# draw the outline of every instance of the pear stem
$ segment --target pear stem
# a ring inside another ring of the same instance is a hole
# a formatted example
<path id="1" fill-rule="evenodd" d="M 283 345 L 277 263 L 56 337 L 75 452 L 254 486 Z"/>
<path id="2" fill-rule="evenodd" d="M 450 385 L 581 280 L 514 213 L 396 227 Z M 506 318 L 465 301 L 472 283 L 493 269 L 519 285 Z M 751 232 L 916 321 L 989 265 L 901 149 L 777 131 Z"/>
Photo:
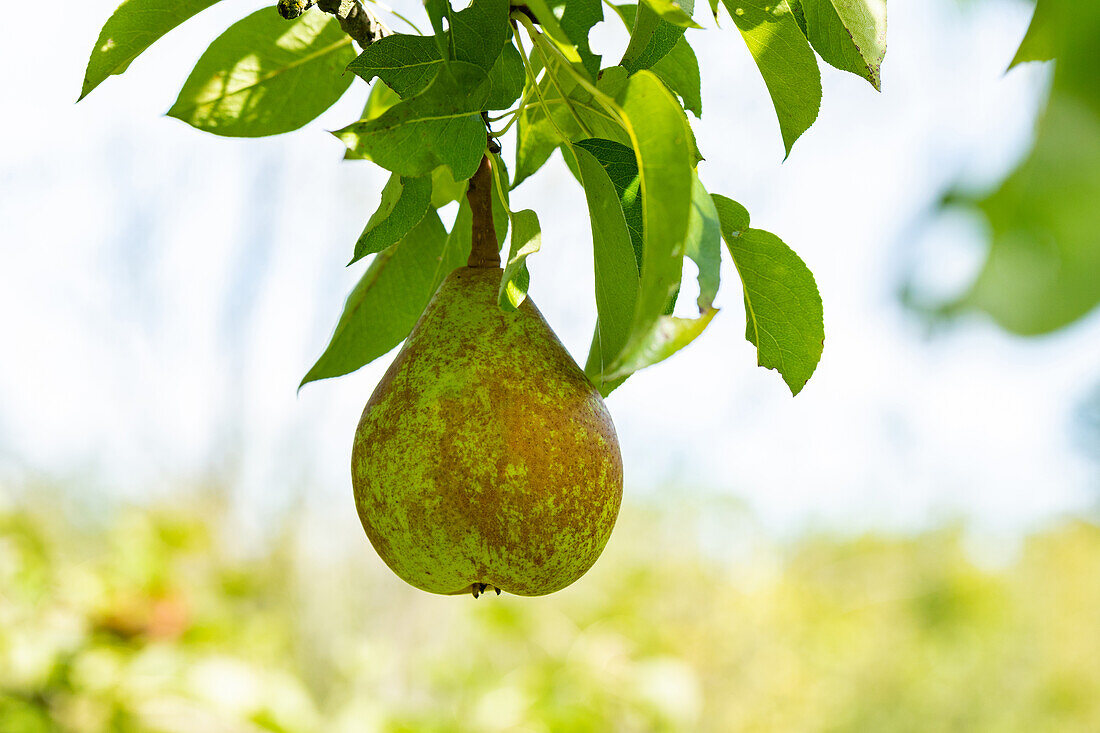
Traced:
<path id="1" fill-rule="evenodd" d="M 472 211 L 472 229 L 471 250 L 467 265 L 478 268 L 499 268 L 501 263 L 498 242 L 493 222 L 492 201 L 492 190 L 493 186 L 491 166 L 488 157 L 484 156 L 476 172 L 469 182 L 467 196 Z"/>

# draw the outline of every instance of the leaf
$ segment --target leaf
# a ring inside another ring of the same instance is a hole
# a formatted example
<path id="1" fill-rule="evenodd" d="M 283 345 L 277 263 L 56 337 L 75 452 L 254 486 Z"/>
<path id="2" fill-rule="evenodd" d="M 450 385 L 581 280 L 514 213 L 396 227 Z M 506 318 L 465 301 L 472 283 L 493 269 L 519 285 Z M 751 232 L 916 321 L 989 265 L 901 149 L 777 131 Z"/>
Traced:
<path id="1" fill-rule="evenodd" d="M 456 181 L 450 169 L 446 166 L 440 166 L 432 171 L 431 176 L 432 185 L 431 206 L 439 209 L 452 201 L 460 200 L 464 195 L 467 187 L 467 180 Z"/>
<path id="2" fill-rule="evenodd" d="M 695 174 L 692 192 L 692 208 L 686 240 L 685 255 L 694 261 L 698 270 L 698 283 L 700 291 L 696 302 L 701 314 L 711 309 L 720 284 L 721 244 L 721 226 L 718 212 L 711 197 Z"/>
<path id="3" fill-rule="evenodd" d="M 109 76 L 123 73 L 134 59 L 161 37 L 199 12 L 215 4 L 219 0 L 125 0 L 111 16 L 103 27 L 88 62 L 79 100 L 85 97 Z"/>
<path id="4" fill-rule="evenodd" d="M 530 276 L 525 262 L 527 257 L 541 249 L 541 228 L 536 213 L 532 210 L 526 209 L 511 214 L 512 236 L 510 250 L 501 281 L 497 302 L 504 311 L 512 311 L 519 307 L 526 298 L 530 280 Z"/>
<path id="5" fill-rule="evenodd" d="M 611 141 L 588 140 L 578 143 L 575 148 L 579 177 L 585 192 L 592 232 L 595 290 L 598 318 L 585 370 L 604 396 L 619 385 L 602 379 L 602 373 L 622 349 L 628 338 L 638 292 L 640 245 L 635 250 L 622 205 L 622 191 L 632 187 L 621 184 L 630 171 L 623 172 L 624 164 L 616 160 L 620 155 L 606 155 L 603 162 L 594 152 L 617 153 L 617 148 L 623 148 L 629 154 L 633 169 L 633 199 L 637 198 L 637 167 L 632 150 Z M 612 172 L 621 179 L 618 186 L 612 178 Z M 640 241 L 640 220 L 638 235 Z"/>
<path id="6" fill-rule="evenodd" d="M 681 38 L 668 54 L 651 67 L 651 71 L 664 81 L 667 86 L 682 99 L 684 108 L 690 111 L 698 118 L 702 113 L 700 75 L 697 58 L 685 38 Z"/>
<path id="7" fill-rule="evenodd" d="M 463 262 L 469 251 L 463 252 L 451 242 L 437 214 L 432 210 L 399 242 L 376 256 L 347 299 L 334 333 L 323 354 L 303 378 L 302 384 L 353 372 L 394 348 L 407 336 L 444 276 Z"/>
<path id="8" fill-rule="evenodd" d="M 490 92 L 485 109 L 494 110 L 508 109 L 522 94 L 526 79 L 526 74 L 523 63 L 518 51 L 512 43 L 506 43 L 500 56 L 489 73 Z"/>
<path id="9" fill-rule="evenodd" d="M 410 177 L 425 175 L 440 165 L 449 165 L 457 181 L 468 179 L 476 171 L 486 144 L 486 133 L 480 113 L 488 96 L 488 78 L 480 68 L 464 62 L 453 62 L 441 70 L 431 85 L 419 95 L 394 106 L 375 119 L 357 122 L 334 133 L 355 156 L 367 158 L 395 173 Z"/>
<path id="10" fill-rule="evenodd" d="M 454 58 L 452 37 L 447 31 L 443 22 L 445 18 L 449 22 L 454 13 L 448 0 L 424 0 L 424 7 L 434 31 L 434 38 L 440 53 L 440 58 L 449 60 Z"/>
<path id="11" fill-rule="evenodd" d="M 786 0 L 722 0 L 742 35 L 765 81 L 778 116 L 786 152 L 788 156 L 795 142 L 816 120 L 821 102 L 820 74 L 814 54 L 796 21 Z"/>
<path id="12" fill-rule="evenodd" d="M 592 52 L 589 43 L 589 35 L 593 26 L 603 20 L 603 10 L 601 0 L 565 0 L 560 24 L 563 31 L 575 48 L 581 60 L 582 65 L 592 79 L 598 78 L 602 57 Z"/>
<path id="13" fill-rule="evenodd" d="M 603 376 L 607 381 L 626 376 L 637 367 L 638 358 L 670 297 L 678 286 L 690 216 L 694 175 L 691 140 L 682 109 L 661 81 L 649 71 L 641 71 L 631 77 L 619 101 L 624 116 L 628 122 L 630 135 L 638 166 L 642 204 L 644 245 L 637 300 L 627 343 Z"/>
<path id="14" fill-rule="evenodd" d="M 822 354 L 824 334 L 822 303 L 813 275 L 800 258 L 776 236 L 765 231 L 747 228 L 748 215 L 740 205 L 722 196 L 714 195 L 713 199 L 721 221 L 721 231 L 743 284 L 747 325 L 745 338 L 757 347 L 759 366 L 778 370 L 794 395 L 799 393 L 815 370 Z"/>
<path id="15" fill-rule="evenodd" d="M 629 137 L 619 122 L 609 115 L 603 105 L 568 72 L 559 60 L 553 60 L 547 69 L 547 75 L 539 84 L 539 93 L 546 107 L 536 101 L 540 98 L 533 92 L 536 102 L 521 111 L 518 123 L 516 154 L 516 186 L 541 167 L 560 143 L 593 137 L 608 138 L 628 145 Z M 620 67 L 610 67 L 597 84 L 598 89 L 610 95 L 610 87 L 616 85 L 617 75 L 611 71 Z"/>
<path id="16" fill-rule="evenodd" d="M 403 34 L 393 34 L 375 41 L 348 65 L 348 69 L 368 82 L 377 77 L 404 99 L 415 96 L 428 87 L 435 76 L 442 61 L 435 39 L 431 37 Z"/>
<path id="17" fill-rule="evenodd" d="M 597 161 L 612 184 L 616 199 L 620 206 L 636 262 L 636 271 L 642 268 L 644 239 L 642 222 L 643 218 L 639 171 L 635 154 L 632 148 L 614 141 L 595 138 L 578 141 L 576 146 L 589 152 Z"/>
<path id="18" fill-rule="evenodd" d="M 450 33 L 453 38 L 453 57 L 456 61 L 470 63 L 489 73 L 499 57 L 504 46 L 510 36 L 510 29 L 508 20 L 509 8 L 509 0 L 474 0 L 469 6 L 451 17 Z"/>
<path id="19" fill-rule="evenodd" d="M 559 17 L 545 0 L 527 0 L 525 6 L 533 13 L 544 33 L 555 41 L 562 54 L 566 57 L 569 62 L 579 64 L 587 72 L 575 42 L 571 40 L 559 21 Z M 577 18 L 578 27 L 584 27 L 581 18 Z M 587 31 L 584 38 L 587 39 Z"/>
<path id="20" fill-rule="evenodd" d="M 1058 43 L 1057 15 L 1052 11 L 1053 4 L 1045 0 L 1039 0 L 1026 33 L 1013 59 L 1008 68 L 1011 69 L 1020 64 L 1035 61 L 1049 61 L 1055 57 Z"/>
<path id="21" fill-rule="evenodd" d="M 699 28 L 703 27 L 692 21 L 693 0 L 656 0 L 641 0 L 650 8 L 664 21 L 676 26 L 687 28 Z"/>
<path id="22" fill-rule="evenodd" d="M 432 182 L 429 176 L 406 178 L 393 173 L 383 190 L 380 206 L 371 217 L 355 246 L 354 255 L 349 265 L 368 255 L 382 251 L 403 238 L 426 214 L 431 204 Z"/>
<path id="23" fill-rule="evenodd" d="M 372 119 L 377 117 L 390 108 L 402 100 L 400 96 L 384 83 L 377 83 L 372 85 L 361 119 Z"/>
<path id="24" fill-rule="evenodd" d="M 254 137 L 278 134 L 295 130 L 313 120 L 338 100 L 350 85 L 352 78 L 341 73 L 354 56 L 351 41 L 341 30 L 336 19 L 321 13 L 308 13 L 293 21 L 285 21 L 270 8 L 263 8 L 229 27 L 201 56 L 168 114 L 201 130 L 224 136 Z"/>
<path id="25" fill-rule="evenodd" d="M 668 54 L 684 34 L 686 28 L 664 21 L 647 3 L 639 6 L 623 5 L 613 6 L 631 29 L 630 40 L 620 63 L 630 74 L 640 70 L 650 68 Z M 688 0 L 680 5 L 689 13 L 693 11 L 693 0 Z M 625 20 L 626 8 L 631 8 L 629 21 Z"/>
<path id="26" fill-rule="evenodd" d="M 649 67 L 669 88 L 683 100 L 685 109 L 693 112 L 697 118 L 701 116 L 701 82 L 697 57 L 682 33 L 669 51 Z M 637 13 L 637 5 L 620 5 L 614 7 L 628 29 L 633 27 Z"/>
<path id="27" fill-rule="evenodd" d="M 850 72 L 868 80 L 876 90 L 881 90 L 881 65 L 886 52 L 887 0 L 789 0 L 793 7 L 798 3 L 805 34 L 813 47 L 826 62 L 838 69 Z"/>
<path id="28" fill-rule="evenodd" d="M 717 312 L 713 305 L 718 286 L 718 271 L 720 264 L 720 243 L 717 215 L 702 184 L 695 178 L 692 209 L 684 250 L 696 263 L 700 272 L 700 318 L 680 318 L 662 313 L 644 338 L 638 340 L 614 370 L 608 367 L 627 343 L 638 290 L 638 266 L 624 208 L 637 205 L 638 168 L 631 150 L 624 149 L 630 158 L 620 153 L 621 145 L 605 140 L 586 140 L 575 145 L 592 224 L 593 252 L 596 274 L 596 306 L 598 318 L 584 370 L 604 396 L 616 389 L 631 373 L 669 357 L 701 334 Z M 679 272 L 675 281 L 679 286 Z"/>

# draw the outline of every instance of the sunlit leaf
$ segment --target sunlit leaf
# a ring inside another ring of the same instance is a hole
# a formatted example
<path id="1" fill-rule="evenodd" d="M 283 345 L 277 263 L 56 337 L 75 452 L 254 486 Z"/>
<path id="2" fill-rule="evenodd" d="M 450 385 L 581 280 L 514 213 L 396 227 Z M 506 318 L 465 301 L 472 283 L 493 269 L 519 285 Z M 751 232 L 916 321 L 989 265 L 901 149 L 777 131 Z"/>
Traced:
<path id="1" fill-rule="evenodd" d="M 886 39 L 887 13 L 886 0 L 788 0 L 800 16 L 806 34 L 813 47 L 826 62 L 838 69 L 851 72 L 868 80 L 875 89 L 881 89 L 881 65 L 886 53 Z"/>
<path id="2" fill-rule="evenodd" d="M 623 18 L 628 12 L 630 17 L 631 36 L 620 64 L 631 73 L 644 69 L 650 68 L 667 55 L 683 36 L 685 28 L 662 19 L 647 3 L 639 5 L 619 5 L 615 7 Z M 693 0 L 687 0 L 680 5 L 688 14 L 693 11 Z"/>
<path id="3" fill-rule="evenodd" d="M 683 100 L 684 107 L 699 117 L 702 111 L 700 74 L 697 57 L 685 37 L 681 35 L 669 51 L 649 67 L 667 86 Z M 637 5 L 620 5 L 614 7 L 628 29 L 633 28 L 637 12 Z"/>
<path id="4" fill-rule="evenodd" d="M 350 38 L 343 33 L 335 19 L 323 13 L 307 13 L 293 21 L 286 21 L 270 8 L 264 8 L 234 24 L 213 42 L 200 58 L 168 114 L 204 131 L 227 136 L 253 137 L 279 134 L 297 129 L 314 119 L 338 100 L 353 80 L 342 72 L 355 55 Z"/>
<path id="5" fill-rule="evenodd" d="M 815 370 L 823 350 L 824 331 L 822 303 L 814 277 L 803 261 L 779 238 L 766 231 L 748 228 L 748 216 L 743 207 L 725 197 L 714 195 L 713 199 L 721 222 L 721 232 L 743 284 L 746 318 L 746 338 L 757 348 L 759 365 L 779 372 L 794 395 L 799 393 Z"/>
<path id="6" fill-rule="evenodd" d="M 219 0 L 125 0 L 108 20 L 101 31 L 89 60 L 80 96 L 81 100 L 109 76 L 123 73 L 135 58 L 162 36 L 199 12 L 215 4 Z"/>
<path id="7" fill-rule="evenodd" d="M 632 146 L 636 156 L 642 204 L 644 244 L 638 295 L 627 342 L 603 375 L 607 381 L 626 376 L 637 367 L 641 353 L 646 349 L 649 337 L 673 292 L 678 287 L 690 217 L 694 176 L 691 140 L 681 107 L 661 81 L 649 71 L 641 71 L 631 77 L 619 100 L 623 115 L 628 120 Z"/>
<path id="8" fill-rule="evenodd" d="M 722 0 L 744 39 L 759 69 L 768 89 L 779 120 L 786 153 L 789 155 L 795 142 L 817 119 L 821 101 L 821 87 L 820 74 L 814 53 L 795 19 L 786 0 L 771 2 L 764 0 Z"/>

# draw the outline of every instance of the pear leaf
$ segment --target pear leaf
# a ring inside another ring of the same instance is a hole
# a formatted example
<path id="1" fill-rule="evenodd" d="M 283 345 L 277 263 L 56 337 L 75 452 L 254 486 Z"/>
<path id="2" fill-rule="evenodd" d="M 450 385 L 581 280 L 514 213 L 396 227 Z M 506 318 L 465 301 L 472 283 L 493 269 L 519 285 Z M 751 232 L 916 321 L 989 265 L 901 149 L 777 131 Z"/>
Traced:
<path id="1" fill-rule="evenodd" d="M 85 97 L 109 76 L 123 73 L 134 59 L 161 37 L 201 11 L 215 4 L 219 0 L 125 0 L 110 17 L 102 29 L 89 59 L 79 100 Z"/>
<path id="2" fill-rule="evenodd" d="M 498 297 L 498 304 L 504 311 L 512 311 L 519 307 L 526 298 L 530 280 L 530 276 L 525 262 L 528 256 L 538 251 L 541 247 L 541 228 L 537 215 L 533 210 L 525 209 L 511 214 L 511 239 L 510 250 L 501 281 Z"/>
<path id="3" fill-rule="evenodd" d="M 393 174 L 383 189 L 380 206 L 371 217 L 355 246 L 354 255 L 349 265 L 368 255 L 382 251 L 401 239 L 424 217 L 431 205 L 432 191 L 432 181 L 430 176 L 408 178 Z"/>
<path id="4" fill-rule="evenodd" d="M 796 140 L 811 126 L 818 116 L 821 100 L 821 87 L 820 72 L 813 52 L 786 0 L 722 0 L 739 30 L 759 69 L 771 96 L 779 121 L 786 154 L 789 155 Z"/>
<path id="5" fill-rule="evenodd" d="M 778 237 L 763 230 L 748 228 L 748 216 L 743 207 L 727 198 L 715 194 L 713 198 L 721 223 L 721 232 L 742 281 L 746 316 L 746 339 L 757 348 L 759 365 L 779 372 L 793 394 L 799 393 L 815 370 L 823 350 L 824 331 L 822 302 L 814 277 L 803 261 Z"/>
<path id="6" fill-rule="evenodd" d="M 424 176 L 440 165 L 449 165 L 457 181 L 471 178 L 479 163 L 486 144 L 485 128 L 480 114 L 489 93 L 488 77 L 479 67 L 463 62 L 452 62 L 439 72 L 432 84 L 420 94 L 393 106 L 376 118 L 354 123 L 334 133 L 356 157 L 367 158 L 395 173 L 410 177 Z"/>
<path id="7" fill-rule="evenodd" d="M 343 33 L 335 19 L 322 13 L 308 13 L 289 23 L 269 8 L 264 8 L 235 23 L 213 42 L 200 58 L 168 114 L 201 130 L 224 136 L 255 137 L 285 133 L 299 128 L 311 121 L 335 103 L 347 89 L 353 78 L 341 73 L 354 56 L 350 38 Z"/>

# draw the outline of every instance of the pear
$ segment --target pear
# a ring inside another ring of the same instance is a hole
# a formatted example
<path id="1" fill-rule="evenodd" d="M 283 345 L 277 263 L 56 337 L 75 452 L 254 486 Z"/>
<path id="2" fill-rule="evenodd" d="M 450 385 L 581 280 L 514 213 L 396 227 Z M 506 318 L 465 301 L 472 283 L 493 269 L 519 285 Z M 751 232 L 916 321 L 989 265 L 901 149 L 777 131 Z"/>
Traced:
<path id="1" fill-rule="evenodd" d="M 490 589 L 525 596 L 545 595 L 572 584 L 594 564 L 607 542 L 619 511 L 622 491 L 622 462 L 613 422 L 599 394 L 570 356 L 529 297 L 514 312 L 505 312 L 496 305 L 502 269 L 484 266 L 458 268 L 445 278 L 366 405 L 356 433 L 351 461 L 356 506 L 366 534 L 383 561 L 400 577 L 417 588 L 438 594 L 480 593 Z"/>

